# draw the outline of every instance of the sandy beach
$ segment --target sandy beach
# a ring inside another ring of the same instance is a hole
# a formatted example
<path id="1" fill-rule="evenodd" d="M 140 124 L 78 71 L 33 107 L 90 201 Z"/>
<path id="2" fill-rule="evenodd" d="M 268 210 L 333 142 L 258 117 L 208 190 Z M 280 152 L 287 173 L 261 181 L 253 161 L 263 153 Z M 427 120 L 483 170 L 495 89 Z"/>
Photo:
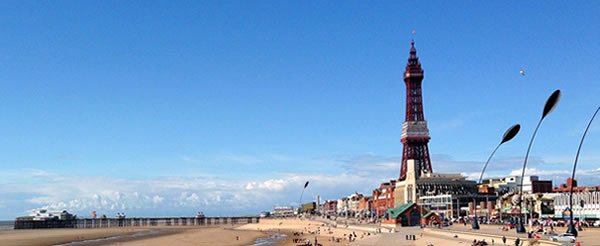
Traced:
<path id="1" fill-rule="evenodd" d="M 410 246 L 415 245 L 469 245 L 473 239 L 486 239 L 486 236 L 467 236 L 453 237 L 428 233 L 420 227 L 407 227 L 397 228 L 397 233 L 372 233 L 375 227 L 371 225 L 354 226 L 349 228 L 330 226 L 321 221 L 301 219 L 262 219 L 256 224 L 247 224 L 234 227 L 230 225 L 211 227 L 183 226 L 128 228 L 71 229 L 20 230 L 4 231 L 0 232 L 0 245 L 25 245 L 42 246 L 62 244 L 70 242 L 115 237 L 114 236 L 146 233 L 142 236 L 130 237 L 125 236 L 113 239 L 86 243 L 87 246 L 108 245 L 149 246 L 167 245 L 246 246 L 253 245 L 258 238 L 277 237 L 280 241 L 275 245 L 282 246 L 296 246 L 308 241 L 314 244 L 315 238 L 323 246 L 344 245 L 373 246 L 398 245 Z M 582 232 L 582 240 L 589 241 L 597 240 L 597 231 L 592 229 Z M 482 226 L 481 232 L 497 235 L 501 233 L 493 226 Z M 451 228 L 457 231 L 467 230 L 461 226 L 454 226 Z M 414 235 L 416 240 L 407 240 L 406 235 Z M 487 242 L 491 242 L 491 238 L 487 238 Z M 498 238 L 495 243 L 499 243 Z"/>
<path id="2" fill-rule="evenodd" d="M 326 246 L 333 245 L 345 245 L 350 243 L 350 236 L 352 233 L 352 241 L 355 242 L 366 239 L 370 237 L 374 237 L 374 233 L 343 228 L 339 228 L 328 226 L 322 222 L 311 220 L 289 219 L 263 219 L 257 224 L 250 224 L 244 225 L 238 228 L 239 229 L 247 230 L 279 232 L 288 236 L 286 240 L 277 245 L 288 246 L 300 244 L 306 240 L 308 240 L 314 243 L 316 238 L 319 244 Z"/>
<path id="3" fill-rule="evenodd" d="M 140 245 L 223 245 L 241 246 L 252 245 L 260 237 L 267 237 L 267 233 L 256 231 L 234 231 L 230 226 L 222 227 L 171 227 L 113 228 L 81 229 L 50 229 L 28 230 L 13 230 L 0 232 L 0 245 L 5 246 L 44 246 L 57 245 L 80 241 L 111 238 L 110 237 L 132 235 L 137 233 L 143 235 L 138 237 L 123 237 L 112 240 L 87 243 L 83 245 L 129 245 L 133 246 Z"/>
<path id="4" fill-rule="evenodd" d="M 143 246 L 162 245 L 180 245 L 185 246 L 190 245 L 194 245 L 235 246 L 246 246 L 254 244 L 257 238 L 262 237 L 267 237 L 267 233 L 258 231 L 241 231 L 233 230 L 229 227 L 215 227 L 207 228 L 201 228 L 185 229 L 177 233 L 166 235 L 145 238 L 129 241 L 120 241 L 101 245 Z"/>
<path id="5" fill-rule="evenodd" d="M 15 246 L 20 245 L 46 246 L 86 240 L 99 239 L 145 232 L 161 232 L 137 237 L 125 237 L 112 240 L 87 243 L 83 245 L 124 245 L 128 246 L 189 245 L 224 246 L 228 245 L 237 246 L 244 246 L 253 245 L 258 238 L 266 238 L 271 236 L 287 234 L 277 245 L 288 246 L 300 244 L 303 240 L 309 240 L 314 243 L 315 237 L 321 245 L 346 245 L 350 243 L 349 234 L 356 235 L 356 241 L 374 236 L 372 233 L 326 226 L 323 222 L 307 220 L 291 219 L 263 219 L 257 224 L 248 224 L 235 227 L 230 226 L 210 227 L 177 226 L 161 227 L 121 228 L 73 229 L 12 230 L 0 233 L 1 245 Z"/>
<path id="6" fill-rule="evenodd" d="M 32 246 L 42 246 L 62 244 L 71 242 L 104 238 L 125 235 L 130 235 L 141 232 L 148 232 L 152 230 L 151 228 L 98 228 L 94 229 L 47 229 L 25 230 L 9 230 L 0 232 L 0 244 L 4 246 L 21 246 L 25 245 Z"/>

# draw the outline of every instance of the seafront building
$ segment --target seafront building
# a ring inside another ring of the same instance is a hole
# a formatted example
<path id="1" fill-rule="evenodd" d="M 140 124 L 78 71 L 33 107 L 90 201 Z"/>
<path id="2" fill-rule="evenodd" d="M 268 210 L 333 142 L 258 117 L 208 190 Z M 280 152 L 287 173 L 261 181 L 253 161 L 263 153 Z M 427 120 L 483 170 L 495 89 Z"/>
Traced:
<path id="1" fill-rule="evenodd" d="M 325 214 L 336 214 L 337 212 L 337 205 L 338 201 L 336 200 L 326 200 L 323 205 L 324 210 L 323 208 Z"/>
<path id="2" fill-rule="evenodd" d="M 373 201 L 372 196 L 362 196 L 364 197 L 360 198 L 358 203 L 356 213 L 355 212 L 356 217 L 366 218 L 373 217 Z"/>
<path id="3" fill-rule="evenodd" d="M 497 179 L 488 179 L 484 180 L 480 186 L 481 187 L 483 186 L 492 187 L 501 194 L 520 189 L 521 177 L 519 176 L 508 176 L 503 178 Z M 552 192 L 553 189 L 551 180 L 540 180 L 538 176 L 524 176 L 523 183 L 523 192 L 528 193 L 541 193 Z"/>
<path id="4" fill-rule="evenodd" d="M 539 215 L 538 217 L 544 219 L 551 219 L 555 218 L 555 200 L 557 196 L 560 196 L 560 193 L 543 193 L 537 195 L 537 198 L 534 210 L 534 214 L 535 213 Z"/>
<path id="5" fill-rule="evenodd" d="M 553 189 L 554 192 L 558 192 L 553 201 L 554 209 L 554 218 L 562 218 L 564 214 L 568 214 L 570 203 L 569 204 L 570 190 L 573 189 L 573 214 L 574 218 L 586 220 L 596 220 L 600 219 L 600 186 L 577 186 L 577 181 L 570 178 L 568 178 L 565 184 L 561 184 L 560 186 Z"/>
<path id="6" fill-rule="evenodd" d="M 293 216 L 294 214 L 294 208 L 290 206 L 275 206 L 271 212 L 270 215 L 276 217 L 284 217 Z"/>
<path id="7" fill-rule="evenodd" d="M 301 212 L 304 213 L 313 214 L 317 212 L 318 208 L 318 206 L 316 202 L 310 202 L 302 204 L 301 208 Z"/>
<path id="8" fill-rule="evenodd" d="M 360 202 L 360 201 L 363 197 L 363 195 L 356 192 L 354 193 L 353 193 L 346 198 L 348 198 L 347 203 L 348 209 L 352 214 L 356 214 L 358 211 L 358 206 Z"/>
<path id="9" fill-rule="evenodd" d="M 574 218 L 585 220 L 595 220 L 600 219 L 600 191 L 583 191 L 581 192 L 573 193 L 573 213 Z M 562 218 L 564 214 L 568 214 L 570 204 L 569 203 L 569 193 L 559 193 L 554 199 L 554 218 Z"/>
<path id="10" fill-rule="evenodd" d="M 396 180 L 389 180 L 391 181 L 380 184 L 380 187 L 374 190 L 372 195 L 373 205 L 372 204 L 373 213 L 378 217 L 384 216 L 385 212 L 390 208 L 394 208 L 394 192 L 395 188 Z"/>
<path id="11" fill-rule="evenodd" d="M 348 203 L 348 199 L 347 197 L 343 197 L 343 198 L 338 199 L 336 204 L 337 208 L 337 210 L 336 208 L 338 214 L 348 214 L 349 208 Z"/>
<path id="12" fill-rule="evenodd" d="M 552 189 L 552 192 L 570 192 L 571 188 L 573 189 L 573 192 L 582 192 L 586 191 L 590 192 L 595 191 L 600 191 L 600 186 L 579 186 L 577 185 L 577 181 L 570 178 L 566 179 L 566 183 Z"/>

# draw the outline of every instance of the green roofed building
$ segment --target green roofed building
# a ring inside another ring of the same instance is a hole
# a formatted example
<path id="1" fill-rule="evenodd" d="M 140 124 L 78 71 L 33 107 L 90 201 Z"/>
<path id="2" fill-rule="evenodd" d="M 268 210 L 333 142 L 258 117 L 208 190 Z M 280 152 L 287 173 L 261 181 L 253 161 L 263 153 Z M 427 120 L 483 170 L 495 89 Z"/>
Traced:
<path id="1" fill-rule="evenodd" d="M 397 226 L 417 226 L 423 224 L 427 225 L 432 224 L 436 224 L 440 222 L 440 218 L 438 214 L 428 209 L 423 208 L 415 203 L 404 203 L 406 204 L 401 204 L 394 208 L 391 208 L 386 211 L 384 218 L 383 223 L 390 225 Z"/>
<path id="2" fill-rule="evenodd" d="M 401 204 L 394 208 L 391 208 L 386 211 L 384 220 L 383 222 L 387 224 L 391 224 L 403 226 L 415 226 L 420 225 L 422 216 L 428 211 L 425 211 L 419 206 L 415 203 L 404 203 L 406 204 Z"/>

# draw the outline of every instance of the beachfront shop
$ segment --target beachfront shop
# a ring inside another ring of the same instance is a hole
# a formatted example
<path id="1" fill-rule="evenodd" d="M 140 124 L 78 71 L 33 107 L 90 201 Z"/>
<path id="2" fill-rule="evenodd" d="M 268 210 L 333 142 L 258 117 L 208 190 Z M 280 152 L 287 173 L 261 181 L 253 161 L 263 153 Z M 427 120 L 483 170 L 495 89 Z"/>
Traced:
<path id="1" fill-rule="evenodd" d="M 439 223 L 440 219 L 439 215 L 424 209 L 415 203 L 405 203 L 393 208 L 388 209 L 385 214 L 383 221 L 383 223 L 390 225 L 401 226 L 417 226 L 422 224 Z"/>

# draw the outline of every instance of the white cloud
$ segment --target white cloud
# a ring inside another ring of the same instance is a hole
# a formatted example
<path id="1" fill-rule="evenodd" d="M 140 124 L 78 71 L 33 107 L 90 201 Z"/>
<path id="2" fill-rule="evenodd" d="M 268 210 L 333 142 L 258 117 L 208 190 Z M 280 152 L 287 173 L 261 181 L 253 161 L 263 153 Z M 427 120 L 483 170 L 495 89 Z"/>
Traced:
<path id="1" fill-rule="evenodd" d="M 468 178 L 466 179 L 475 180 L 475 181 L 479 180 L 479 178 L 481 174 L 480 172 L 473 172 L 467 173 L 464 172 L 460 174 L 464 176 Z M 484 179 L 488 177 L 487 175 L 484 175 Z"/>
<path id="2" fill-rule="evenodd" d="M 547 176 L 564 175 L 568 175 L 572 172 L 570 172 L 566 170 L 541 170 L 534 168 L 526 168 L 525 171 L 525 175 L 527 176 L 531 175 L 542 176 Z M 508 175 L 513 176 L 520 176 L 522 173 L 522 169 L 516 169 L 518 170 L 514 170 Z"/>
<path id="3" fill-rule="evenodd" d="M 399 174 L 400 156 L 380 156 L 372 154 L 356 156 L 329 157 L 317 159 L 320 163 L 336 163 L 340 171 L 332 174 L 298 173 L 287 173 L 271 174 L 266 177 L 253 177 L 222 178 L 211 176 L 184 177 L 180 176 L 156 177 L 144 179 L 126 179 L 96 176 L 61 176 L 44 170 L 34 169 L 22 170 L 20 175 L 32 178 L 26 179 L 13 179 L 0 185 L 0 204 L 3 208 L 0 212 L 0 219 L 11 219 L 24 213 L 28 210 L 43 207 L 55 209 L 65 209 L 84 216 L 89 215 L 93 211 L 109 214 L 119 212 L 126 212 L 130 215 L 146 216 L 153 215 L 162 216 L 193 215 L 198 211 L 202 211 L 209 215 L 229 215 L 255 213 L 270 209 L 275 205 L 297 205 L 305 181 L 311 181 L 304 195 L 304 199 L 312 199 L 318 195 L 323 199 L 337 199 L 356 191 L 368 195 L 382 182 L 397 178 Z M 483 163 L 472 161 L 456 161 L 445 155 L 433 155 L 432 159 L 434 172 L 461 172 L 473 180 L 477 179 Z M 531 166 L 527 171 L 527 175 L 538 175 L 542 179 L 553 179 L 555 186 L 563 182 L 570 174 L 569 170 L 548 170 L 540 168 L 545 161 L 540 158 L 532 157 L 529 162 Z M 494 159 L 493 169 L 489 169 L 485 177 L 491 176 L 496 177 L 519 173 L 523 158 L 515 157 Z M 577 178 L 581 185 L 594 184 L 600 170 L 597 166 L 592 169 L 584 166 L 577 174 Z M 1 174 L 0 178 L 18 176 L 18 172 Z"/>
<path id="4" fill-rule="evenodd" d="M 280 179 L 270 179 L 263 182 L 249 182 L 246 186 L 246 190 L 259 189 L 263 189 L 275 191 L 278 191 L 284 188 L 287 184 L 286 180 Z"/>
<path id="5" fill-rule="evenodd" d="M 153 203 L 157 204 L 162 202 L 164 199 L 165 198 L 158 195 L 154 195 L 152 199 Z"/>
<path id="6" fill-rule="evenodd" d="M 27 213 L 26 211 L 38 208 L 46 208 L 56 210 L 67 210 L 84 217 L 90 215 L 92 211 L 107 215 L 125 211 L 130 215 L 146 216 L 150 215 L 171 216 L 184 214 L 193 216 L 197 211 L 203 211 L 208 214 L 218 214 L 229 215 L 253 213 L 271 209 L 273 205 L 296 205 L 304 184 L 309 179 L 310 184 L 305 193 L 305 199 L 319 195 L 325 199 L 336 199 L 355 191 L 359 191 L 368 194 L 379 184 L 380 180 L 356 174 L 343 173 L 335 175 L 282 173 L 277 178 L 259 179 L 224 179 L 200 177 L 165 177 L 133 180 L 116 178 L 89 176 L 70 176 L 46 175 L 35 183 L 12 183 L 0 186 L 0 197 L 9 197 L 9 194 L 21 194 L 19 198 L 3 199 L 3 206 L 13 206 L 8 210 L 0 210 L 0 218 L 10 219 Z"/>

